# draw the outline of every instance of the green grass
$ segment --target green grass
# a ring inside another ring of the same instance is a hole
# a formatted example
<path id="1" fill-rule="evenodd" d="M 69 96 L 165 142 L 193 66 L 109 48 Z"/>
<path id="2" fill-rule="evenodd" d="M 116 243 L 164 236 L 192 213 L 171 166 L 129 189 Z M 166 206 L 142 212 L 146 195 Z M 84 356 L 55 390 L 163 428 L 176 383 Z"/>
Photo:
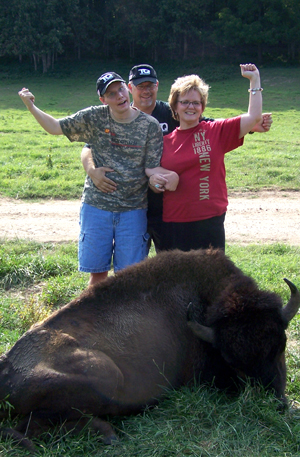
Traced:
<path id="1" fill-rule="evenodd" d="M 26 86 L 35 94 L 37 106 L 55 117 L 62 117 L 90 105 L 99 103 L 95 89 L 95 82 L 100 73 L 112 67 L 126 77 L 130 67 L 122 63 L 104 63 L 87 67 L 83 75 L 81 70 L 67 76 L 59 75 L 40 77 L 35 75 L 0 80 L 0 176 L 1 186 L 0 195 L 23 199 L 54 198 L 78 198 L 81 193 L 85 176 L 80 160 L 81 143 L 71 143 L 63 136 L 52 136 L 44 132 L 24 106 L 17 93 L 21 87 Z M 270 133 L 247 135 L 244 146 L 226 155 L 227 181 L 229 191 L 259 190 L 263 188 L 289 190 L 300 190 L 300 150 L 299 127 L 300 93 L 299 85 L 300 75 L 300 68 L 261 68 L 265 112 L 273 112 L 273 125 Z M 202 67 L 192 64 L 184 69 L 157 67 L 160 83 L 159 98 L 167 100 L 170 86 L 177 75 L 198 72 L 211 85 L 209 101 L 205 114 L 212 117 L 230 117 L 246 111 L 248 104 L 248 81 L 241 77 L 238 65 L 234 66 L 212 66 Z"/>
<path id="2" fill-rule="evenodd" d="M 288 332 L 288 344 L 286 352 L 288 370 L 286 391 L 292 408 L 280 415 L 277 410 L 278 403 L 272 395 L 266 394 L 263 390 L 245 385 L 245 391 L 236 397 L 230 397 L 208 386 L 196 386 L 186 387 L 176 392 L 168 392 L 167 398 L 156 407 L 137 416 L 113 418 L 112 422 L 120 438 L 120 443 L 112 447 L 105 446 L 87 430 L 79 436 L 72 437 L 61 429 L 36 441 L 41 447 L 41 455 L 49 457 L 64 456 L 72 457 L 101 455 L 131 457 L 136 455 L 164 457 L 179 456 L 251 456 L 255 457 L 274 456 L 300 456 L 300 411 L 298 407 L 300 400 L 300 348 L 299 315 L 292 320 Z M 50 243 L 37 243 L 14 240 L 0 244 L 1 257 L 4 261 L 0 274 L 0 330 L 1 338 L 0 353 L 8 350 L 14 343 L 32 324 L 48 315 L 55 309 L 79 294 L 86 286 L 87 276 L 76 272 L 77 256 L 75 243 L 58 244 Z M 289 296 L 289 290 L 282 278 L 287 277 L 299 286 L 299 260 L 300 248 L 276 244 L 272 245 L 227 246 L 227 254 L 244 272 L 255 278 L 261 288 L 278 292 L 286 303 Z M 0 443 L 0 455 L 8 455 L 9 451 L 21 457 L 27 455 L 9 440 Z"/>
<path id="3" fill-rule="evenodd" d="M 292 320 L 288 330 L 287 363 L 288 367 L 286 391 L 292 408 L 282 414 L 278 414 L 276 399 L 259 388 L 254 389 L 246 384 L 244 393 L 232 398 L 207 386 L 195 386 L 168 393 L 168 397 L 153 409 L 129 418 L 114 418 L 112 422 L 120 438 L 119 445 L 106 447 L 87 430 L 80 436 L 72 437 L 61 430 L 40 439 L 41 454 L 47 457 L 114 456 L 130 457 L 137 456 L 169 457 L 173 456 L 254 457 L 276 456 L 295 457 L 300 455 L 300 350 L 300 314 Z M 66 138 L 47 135 L 26 110 L 16 92 L 24 86 L 29 87 L 36 96 L 36 105 L 56 117 L 60 117 L 90 105 L 98 103 L 95 91 L 95 81 L 102 72 L 113 69 L 125 77 L 133 64 L 114 62 L 86 65 L 77 69 L 58 71 L 51 76 L 36 76 L 29 73 L 0 74 L 0 167 L 1 195 L 20 199 L 63 198 L 78 198 L 82 190 L 84 175 L 80 161 L 81 144 L 70 144 Z M 0 353 L 6 352 L 29 327 L 78 295 L 87 285 L 88 276 L 77 272 L 77 247 L 75 243 L 58 244 L 29 242 L 22 240 L 0 241 Z M 264 111 L 273 113 L 273 125 L 270 133 L 247 135 L 243 147 L 228 154 L 226 160 L 228 189 L 232 191 L 274 189 L 299 191 L 299 152 L 300 68 L 261 68 L 264 104 Z M 198 72 L 211 86 L 209 103 L 205 114 L 216 118 L 236 115 L 247 110 L 248 82 L 240 77 L 238 66 L 201 66 L 195 61 L 184 67 L 167 68 L 163 66 L 156 67 L 160 80 L 159 99 L 167 100 L 170 85 L 178 75 Z M 273 245 L 227 246 L 227 253 L 240 268 L 255 279 L 261 288 L 278 292 L 286 303 L 290 293 L 282 278 L 287 277 L 300 287 L 299 274 L 299 248 L 280 244 Z M 0 442 L 0 456 L 28 456 L 8 439 Z"/>

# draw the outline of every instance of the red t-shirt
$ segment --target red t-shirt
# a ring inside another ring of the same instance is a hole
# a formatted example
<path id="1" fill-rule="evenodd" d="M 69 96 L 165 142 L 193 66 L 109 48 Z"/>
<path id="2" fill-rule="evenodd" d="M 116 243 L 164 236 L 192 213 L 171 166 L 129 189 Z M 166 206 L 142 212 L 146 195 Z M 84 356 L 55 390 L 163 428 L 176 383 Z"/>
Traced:
<path id="1" fill-rule="evenodd" d="M 168 222 L 188 222 L 206 219 L 224 214 L 228 206 L 224 154 L 242 145 L 243 138 L 239 139 L 240 125 L 240 116 L 233 118 L 211 122 L 201 122 L 196 127 L 185 130 L 176 129 L 171 134 L 164 136 L 164 147 L 161 162 L 161 166 L 167 169 L 175 171 L 179 176 L 179 184 L 175 192 L 168 191 L 164 192 L 163 209 L 163 221 Z"/>

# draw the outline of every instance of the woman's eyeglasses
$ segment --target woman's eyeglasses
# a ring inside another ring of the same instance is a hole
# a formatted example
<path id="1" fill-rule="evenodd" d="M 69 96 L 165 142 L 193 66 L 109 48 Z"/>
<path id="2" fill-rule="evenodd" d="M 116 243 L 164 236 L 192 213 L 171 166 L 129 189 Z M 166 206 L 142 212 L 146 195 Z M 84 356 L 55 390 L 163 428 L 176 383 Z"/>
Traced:
<path id="1" fill-rule="evenodd" d="M 202 102 L 196 101 L 180 100 L 177 101 L 183 106 L 186 107 L 188 107 L 191 103 L 193 107 L 196 108 L 200 107 L 201 103 Z"/>

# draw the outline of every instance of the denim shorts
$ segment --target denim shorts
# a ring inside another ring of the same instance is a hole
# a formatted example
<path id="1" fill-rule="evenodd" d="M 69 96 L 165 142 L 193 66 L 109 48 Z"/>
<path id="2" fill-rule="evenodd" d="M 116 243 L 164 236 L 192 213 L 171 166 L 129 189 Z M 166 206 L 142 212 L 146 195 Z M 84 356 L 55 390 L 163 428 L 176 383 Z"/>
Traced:
<path id="1" fill-rule="evenodd" d="M 137 263 L 144 259 L 147 255 L 147 244 L 149 236 L 147 232 L 147 209 L 141 209 L 122 212 L 113 212 L 105 211 L 82 202 L 80 213 L 80 231 L 78 249 L 79 271 L 91 273 L 100 273 L 110 270 L 112 260 L 114 271 L 120 270 L 131 264 Z"/>

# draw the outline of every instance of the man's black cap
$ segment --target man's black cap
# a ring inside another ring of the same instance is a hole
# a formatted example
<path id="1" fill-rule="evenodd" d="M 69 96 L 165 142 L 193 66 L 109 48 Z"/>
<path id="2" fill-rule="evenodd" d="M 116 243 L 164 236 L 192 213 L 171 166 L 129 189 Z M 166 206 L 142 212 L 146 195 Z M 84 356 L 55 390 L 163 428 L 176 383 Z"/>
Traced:
<path id="1" fill-rule="evenodd" d="M 135 66 L 130 70 L 129 77 L 129 82 L 134 84 L 135 85 L 141 84 L 142 83 L 148 81 L 155 83 L 157 82 L 157 76 L 156 72 L 153 67 L 147 64 L 142 64 Z"/>

